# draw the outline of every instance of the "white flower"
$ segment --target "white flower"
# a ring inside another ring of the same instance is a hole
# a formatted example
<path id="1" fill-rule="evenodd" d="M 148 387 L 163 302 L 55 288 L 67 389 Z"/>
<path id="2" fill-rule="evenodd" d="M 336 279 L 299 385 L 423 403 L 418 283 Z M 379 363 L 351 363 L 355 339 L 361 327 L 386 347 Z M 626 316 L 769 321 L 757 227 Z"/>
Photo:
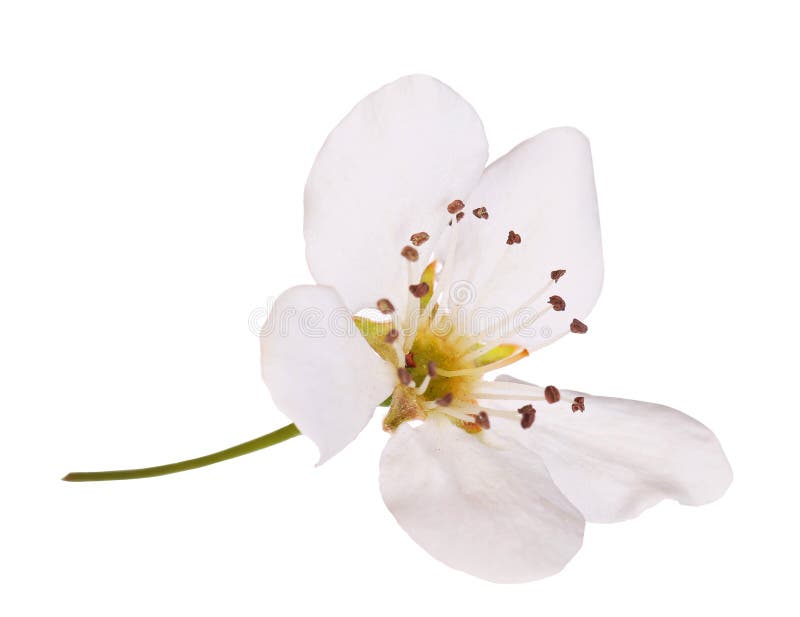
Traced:
<path id="1" fill-rule="evenodd" d="M 731 470 L 715 436 L 703 425 L 676 410 L 657 405 L 543 388 L 505 377 L 490 382 L 482 377 L 571 332 L 585 332 L 583 321 L 598 297 L 602 280 L 601 243 L 589 143 L 581 133 L 571 128 L 552 129 L 524 142 L 486 168 L 487 144 L 481 122 L 472 107 L 445 85 L 427 76 L 410 76 L 391 83 L 361 101 L 330 134 L 313 165 L 305 191 L 305 234 L 309 267 L 318 285 L 291 288 L 278 298 L 262 333 L 262 373 L 276 403 L 319 448 L 322 462 L 339 452 L 360 432 L 381 402 L 392 396 L 384 427 L 392 433 L 380 462 L 380 488 L 386 504 L 409 535 L 436 558 L 453 567 L 498 583 L 527 581 L 557 573 L 580 548 L 585 521 L 611 522 L 631 518 L 666 497 L 697 506 L 720 497 L 731 481 Z M 383 320 L 364 315 L 369 308 Z"/>

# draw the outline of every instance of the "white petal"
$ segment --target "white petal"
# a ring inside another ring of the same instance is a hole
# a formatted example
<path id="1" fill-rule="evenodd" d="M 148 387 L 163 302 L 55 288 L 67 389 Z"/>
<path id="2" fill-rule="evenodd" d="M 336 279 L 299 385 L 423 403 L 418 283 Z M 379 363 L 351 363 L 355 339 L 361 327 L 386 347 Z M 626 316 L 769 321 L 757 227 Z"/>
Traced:
<path id="1" fill-rule="evenodd" d="M 550 281 L 550 272 L 564 268 L 567 274 L 540 299 L 535 308 L 546 308 L 549 295 L 560 295 L 566 302 L 566 311 L 560 312 L 550 311 L 517 336 L 510 338 L 526 345 L 531 350 L 544 346 L 567 332 L 573 318 L 583 319 L 593 308 L 602 286 L 603 269 L 600 230 L 590 148 L 584 135 L 572 128 L 559 128 L 546 131 L 522 143 L 487 168 L 467 204 L 470 210 L 484 205 L 490 214 L 488 220 L 479 220 L 469 213 L 459 226 L 458 250 L 454 262 L 454 281 L 470 281 L 477 289 L 477 299 L 473 305 L 484 311 L 500 311 L 511 314 Z M 521 243 L 508 246 L 506 240 L 511 229 L 521 236 Z"/>
<path id="2" fill-rule="evenodd" d="M 407 264 L 399 254 L 414 232 L 426 231 L 435 239 L 446 222 L 446 205 L 458 198 L 463 200 L 477 182 L 487 160 L 488 147 L 481 122 L 472 107 L 450 88 L 431 77 L 417 75 L 403 78 L 387 85 L 363 99 L 331 133 L 318 155 L 310 173 L 305 190 L 305 231 L 307 260 L 316 282 L 336 287 L 352 312 L 371 306 L 380 298 L 389 298 L 400 311 L 408 301 Z M 425 267 L 433 241 L 421 246 L 418 267 Z"/>
<path id="3" fill-rule="evenodd" d="M 584 526 L 583 518 L 554 485 L 540 458 L 511 440 L 485 435 L 489 440 L 469 434 L 449 422 L 431 418 L 415 429 L 404 423 L 390 439 L 381 457 L 380 482 L 384 501 L 399 523 L 413 539 L 433 556 L 451 567 L 494 582 L 525 582 L 554 574 L 561 570 L 581 546 Z"/>
<path id="4" fill-rule="evenodd" d="M 571 502 L 592 522 L 614 522 L 632 518 L 667 497 L 687 505 L 702 505 L 720 498 L 731 483 L 732 471 L 718 440 L 706 426 L 679 411 L 657 404 L 614 398 L 601 397 L 561 390 L 562 402 L 555 405 L 539 404 L 533 428 L 525 431 L 516 426 L 509 430 L 498 421 L 492 427 L 520 440 L 542 457 L 554 481 Z M 585 396 L 585 412 L 572 413 L 568 405 L 577 396 Z M 524 382 L 503 375 L 498 381 Z"/>
<path id="5" fill-rule="evenodd" d="M 301 432 L 311 438 L 320 450 L 320 464 L 338 452 L 357 436 L 379 405 L 391 392 L 396 376 L 390 365 L 380 359 L 353 325 L 351 315 L 333 289 L 321 286 L 297 286 L 289 289 L 278 297 L 262 331 L 261 342 L 262 375 L 276 405 L 297 425 Z"/>

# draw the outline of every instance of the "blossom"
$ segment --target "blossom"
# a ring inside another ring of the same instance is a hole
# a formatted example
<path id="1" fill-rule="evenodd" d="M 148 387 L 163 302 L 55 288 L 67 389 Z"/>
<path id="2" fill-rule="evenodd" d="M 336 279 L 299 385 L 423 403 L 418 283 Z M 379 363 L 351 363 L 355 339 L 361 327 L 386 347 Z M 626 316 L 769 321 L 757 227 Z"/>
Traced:
<path id="1" fill-rule="evenodd" d="M 705 426 L 678 411 L 663 406 L 532 385 L 504 375 L 492 381 L 487 376 L 569 333 L 586 334 L 586 319 L 599 294 L 602 281 L 602 254 L 590 148 L 585 136 L 573 128 L 554 128 L 525 141 L 487 167 L 488 147 L 481 122 L 472 107 L 447 86 L 428 76 L 407 76 L 363 98 L 331 133 L 315 160 L 304 192 L 306 257 L 317 285 L 293 287 L 277 298 L 261 336 L 262 375 L 277 406 L 319 447 L 321 464 L 354 440 L 384 400 L 388 406 L 382 425 L 391 434 L 380 461 L 380 490 L 387 506 L 407 533 L 433 556 L 456 569 L 496 582 L 523 582 L 560 571 L 581 546 L 585 522 L 613 522 L 630 518 L 667 497 L 694 506 L 720 498 L 731 481 L 731 470 L 716 437 Z"/>

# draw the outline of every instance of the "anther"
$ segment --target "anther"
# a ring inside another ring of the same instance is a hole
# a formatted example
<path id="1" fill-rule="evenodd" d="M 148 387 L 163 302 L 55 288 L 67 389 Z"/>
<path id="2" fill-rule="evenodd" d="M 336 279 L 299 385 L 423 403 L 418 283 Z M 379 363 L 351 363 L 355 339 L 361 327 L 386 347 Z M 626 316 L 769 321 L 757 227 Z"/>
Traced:
<path id="1" fill-rule="evenodd" d="M 508 231 L 508 236 L 506 242 L 507 245 L 520 244 L 521 242 L 521 236 L 512 230 Z"/>
<path id="2" fill-rule="evenodd" d="M 415 298 L 421 298 L 428 294 L 430 290 L 430 286 L 426 282 L 422 282 L 418 284 L 413 284 L 409 286 L 409 290 Z"/>
<path id="3" fill-rule="evenodd" d="M 564 311 L 566 306 L 565 301 L 560 296 L 554 295 L 549 298 L 548 303 L 552 305 L 554 311 Z"/>
<path id="4" fill-rule="evenodd" d="M 583 413 L 585 410 L 584 396 L 579 396 L 574 398 L 571 408 L 573 413 L 579 411 Z"/>
<path id="5" fill-rule="evenodd" d="M 399 336 L 399 332 L 397 330 L 393 328 L 386 334 L 385 338 L 385 342 L 391 344 L 395 342 Z"/>
<path id="6" fill-rule="evenodd" d="M 428 233 L 424 232 L 419 232 L 411 235 L 410 239 L 411 243 L 415 246 L 419 246 L 423 244 L 428 241 L 430 237 Z"/>
<path id="7" fill-rule="evenodd" d="M 558 282 L 566 273 L 566 269 L 559 269 L 551 272 L 551 278 L 554 282 Z"/>
<path id="8" fill-rule="evenodd" d="M 433 361 L 429 361 L 427 365 L 427 374 L 431 377 L 435 377 L 436 375 L 436 366 L 434 362 Z"/>
<path id="9" fill-rule="evenodd" d="M 570 325 L 570 332 L 575 333 L 582 334 L 588 332 L 588 326 L 583 323 L 577 319 L 573 319 Z"/>
<path id="10" fill-rule="evenodd" d="M 475 423 L 481 428 L 485 430 L 490 430 L 491 426 L 488 414 L 484 411 L 480 411 L 478 414 L 474 415 Z"/>
<path id="11" fill-rule="evenodd" d="M 535 420 L 535 408 L 533 411 L 523 414 L 521 419 L 520 424 L 523 429 L 529 429 L 533 424 Z"/>
<path id="12" fill-rule="evenodd" d="M 448 393 L 435 401 L 436 405 L 446 407 L 452 403 L 453 399 L 453 393 Z"/>
<path id="13" fill-rule="evenodd" d="M 405 354 L 405 359 L 406 367 L 409 368 L 416 368 L 416 365 L 413 354 L 412 352 L 409 352 Z"/>
<path id="14" fill-rule="evenodd" d="M 403 385 L 407 386 L 412 382 L 412 377 L 410 373 L 406 368 L 401 367 L 397 369 L 398 378 Z"/>
<path id="15" fill-rule="evenodd" d="M 529 404 L 528 404 L 518 409 L 518 413 L 522 415 L 520 422 L 522 428 L 527 429 L 531 427 L 535 420 L 536 410 Z"/>
<path id="16" fill-rule="evenodd" d="M 418 260 L 419 256 L 418 251 L 414 248 L 408 245 L 403 248 L 400 255 L 409 261 L 414 262 Z"/>
<path id="17" fill-rule="evenodd" d="M 544 394 L 546 401 L 550 404 L 557 403 L 560 399 L 560 392 L 555 386 L 550 385 L 545 388 Z"/>
<path id="18" fill-rule="evenodd" d="M 464 202 L 459 199 L 457 199 L 448 204 L 447 209 L 448 213 L 455 214 L 463 210 L 465 206 Z"/>
<path id="19" fill-rule="evenodd" d="M 377 307 L 380 312 L 384 314 L 391 314 L 395 312 L 395 308 L 389 300 L 384 298 L 377 301 Z"/>
<path id="20" fill-rule="evenodd" d="M 465 215 L 464 212 L 458 212 L 456 216 L 456 221 L 457 223 L 461 221 Z"/>
<path id="21" fill-rule="evenodd" d="M 487 207 L 481 207 L 474 209 L 472 212 L 477 218 L 484 219 L 484 220 L 489 218 L 489 214 L 486 208 Z"/>

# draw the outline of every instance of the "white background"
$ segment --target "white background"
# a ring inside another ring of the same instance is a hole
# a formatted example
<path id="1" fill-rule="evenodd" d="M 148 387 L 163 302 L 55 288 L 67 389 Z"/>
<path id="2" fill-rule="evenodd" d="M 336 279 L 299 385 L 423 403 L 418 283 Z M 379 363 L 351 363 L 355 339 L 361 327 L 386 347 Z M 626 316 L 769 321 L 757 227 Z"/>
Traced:
<path id="1" fill-rule="evenodd" d="M 0 198 L 2 479 L 0 609 L 4 615 L 532 615 L 671 615 L 796 614 L 798 430 L 796 345 L 798 190 L 798 21 L 787 3 L 518 3 L 335 3 L 273 6 L 232 2 L 4 2 L 0 18 Z M 305 438 L 203 470 L 153 480 L 79 485 L 58 482 L 64 472 L 157 464 L 203 454 L 259 435 L 286 423 L 259 379 L 258 341 L 248 326 L 249 315 L 288 286 L 311 281 L 304 262 L 301 192 L 314 155 L 331 128 L 364 94 L 411 71 L 442 78 L 472 103 L 484 120 L 493 159 L 520 141 L 550 126 L 575 125 L 592 140 L 604 238 L 606 284 L 587 336 L 564 339 L 511 371 L 521 377 L 604 394 L 664 402 L 692 414 L 716 431 L 734 467 L 734 483 L 724 499 L 702 509 L 663 503 L 630 523 L 588 526 L 583 549 L 559 576 L 528 585 L 498 586 L 449 570 L 412 543 L 384 507 L 377 490 L 377 460 L 386 438 L 377 418 L 351 447 L 318 469 L 315 447 Z"/>

